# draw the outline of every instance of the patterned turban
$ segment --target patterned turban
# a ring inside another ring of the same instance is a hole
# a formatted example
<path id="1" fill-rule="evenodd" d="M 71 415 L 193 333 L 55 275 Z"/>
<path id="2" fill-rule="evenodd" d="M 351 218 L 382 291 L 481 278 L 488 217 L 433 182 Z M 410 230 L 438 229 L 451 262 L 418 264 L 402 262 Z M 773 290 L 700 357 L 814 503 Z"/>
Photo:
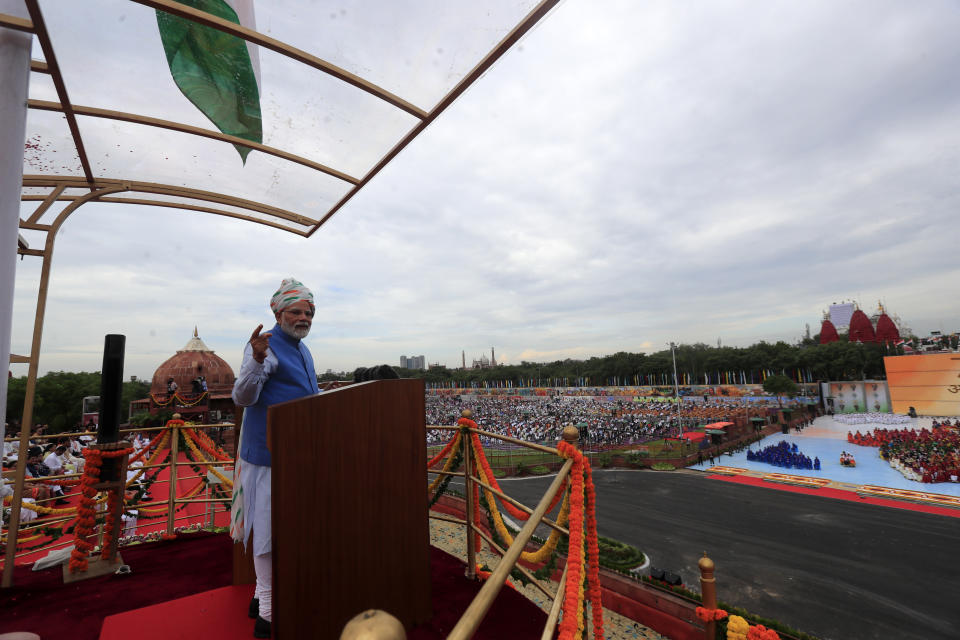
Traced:
<path id="1" fill-rule="evenodd" d="M 282 311 L 286 308 L 300 301 L 307 301 L 311 307 L 315 306 L 312 292 L 300 282 L 292 278 L 288 278 L 283 280 L 279 289 L 274 293 L 270 302 L 271 312 L 276 313 Z"/>

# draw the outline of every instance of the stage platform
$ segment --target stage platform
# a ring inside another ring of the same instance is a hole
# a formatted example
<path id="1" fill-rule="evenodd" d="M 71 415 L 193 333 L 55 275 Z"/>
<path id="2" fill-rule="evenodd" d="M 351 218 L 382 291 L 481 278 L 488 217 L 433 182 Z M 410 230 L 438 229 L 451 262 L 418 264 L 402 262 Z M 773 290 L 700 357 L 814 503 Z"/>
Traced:
<path id="1" fill-rule="evenodd" d="M 46 637 L 75 640 L 122 639 L 152 640 L 185 638 L 210 640 L 252 638 L 253 620 L 247 617 L 247 608 L 253 589 L 252 585 L 231 586 L 232 539 L 226 534 L 201 533 L 182 535 L 174 540 L 125 547 L 121 553 L 133 572 L 127 575 L 108 575 L 63 585 L 61 566 L 34 573 L 24 566 L 16 567 L 14 588 L 0 590 L 0 632 L 27 631 Z M 429 622 L 408 631 L 408 640 L 445 639 L 483 584 L 464 578 L 464 562 L 432 546 L 430 552 L 433 616 Z M 547 614 L 513 589 L 503 588 L 474 637 L 479 639 L 540 638 Z"/>

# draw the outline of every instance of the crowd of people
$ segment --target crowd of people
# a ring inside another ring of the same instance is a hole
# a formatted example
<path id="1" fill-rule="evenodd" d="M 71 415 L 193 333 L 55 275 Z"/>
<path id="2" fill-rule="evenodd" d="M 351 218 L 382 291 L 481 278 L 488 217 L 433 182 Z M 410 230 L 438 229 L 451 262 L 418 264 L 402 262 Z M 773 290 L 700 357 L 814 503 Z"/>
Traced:
<path id="1" fill-rule="evenodd" d="M 909 479 L 926 483 L 949 482 L 957 482 L 960 475 L 960 431 L 948 420 L 934 423 L 933 429 L 875 429 L 864 434 L 848 432 L 848 441 L 858 445 L 879 447 L 880 455 L 905 476 Z"/>
<path id="2" fill-rule="evenodd" d="M 573 424 L 580 428 L 582 437 L 588 444 L 630 445 L 679 435 L 681 428 L 685 431 L 704 424 L 729 420 L 736 416 L 753 417 L 767 415 L 768 409 L 754 405 L 702 402 L 684 402 L 680 404 L 657 401 L 637 401 L 564 396 L 531 396 L 519 397 L 470 395 L 428 395 L 426 399 L 426 421 L 428 425 L 443 426 L 454 425 L 464 409 L 473 411 L 473 419 L 483 430 L 532 442 L 556 442 L 566 424 Z M 436 444 L 450 440 L 447 431 L 428 431 L 428 444 Z"/>
<path id="3" fill-rule="evenodd" d="M 37 479 L 67 474 L 82 473 L 85 461 L 82 455 L 83 444 L 75 437 L 61 436 L 49 439 L 34 437 L 29 440 L 25 455 L 25 477 Z M 32 504 L 38 502 L 49 502 L 56 506 L 65 505 L 67 501 L 63 490 L 63 486 L 49 482 L 28 482 L 25 487 L 23 501 Z M 5 470 L 14 468 L 21 454 L 19 441 L 12 439 L 3 442 L 2 455 L 2 465 Z M 0 497 L 6 498 L 14 494 L 12 479 L 5 476 L 4 481 L 0 485 Z M 38 515 L 33 511 L 22 507 L 21 512 L 21 522 L 26 523 L 35 519 Z M 39 424 L 36 435 L 43 434 L 43 426 Z"/>
<path id="4" fill-rule="evenodd" d="M 818 457 L 811 458 L 800 451 L 796 443 L 791 444 L 784 440 L 776 444 L 765 447 L 756 452 L 752 450 L 747 450 L 747 459 L 751 461 L 759 461 L 779 467 L 800 469 L 821 470 L 821 464 Z"/>
<path id="5" fill-rule="evenodd" d="M 893 425 L 900 424 L 909 424 L 911 421 L 911 417 L 907 415 L 888 413 L 881 413 L 869 412 L 867 413 L 835 414 L 834 419 L 838 422 L 848 425 L 871 424 L 889 424 Z"/>

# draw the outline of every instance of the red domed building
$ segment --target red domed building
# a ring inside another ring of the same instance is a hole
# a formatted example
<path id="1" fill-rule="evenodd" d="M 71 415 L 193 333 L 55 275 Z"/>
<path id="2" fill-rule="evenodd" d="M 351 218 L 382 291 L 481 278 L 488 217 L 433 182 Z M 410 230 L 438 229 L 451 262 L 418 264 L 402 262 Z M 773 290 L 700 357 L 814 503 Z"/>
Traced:
<path id="1" fill-rule="evenodd" d="M 145 411 L 154 416 L 160 409 L 168 409 L 180 413 L 184 420 L 206 423 L 232 418 L 234 407 L 231 396 L 235 375 L 228 363 L 213 352 L 200 338 L 195 327 L 193 337 L 179 350 L 158 367 L 153 375 L 149 397 L 131 403 L 131 413 Z M 175 383 L 175 389 L 171 394 L 171 382 Z"/>
<path id="2" fill-rule="evenodd" d="M 876 322 L 876 341 L 880 343 L 888 343 L 897 344 L 900 340 L 900 333 L 895 323 L 886 313 L 883 305 L 878 303 L 878 316 Z"/>
<path id="3" fill-rule="evenodd" d="M 826 344 L 831 342 L 835 342 L 839 340 L 839 336 L 836 328 L 825 312 L 824 315 L 819 336 L 820 344 Z"/>
<path id="4" fill-rule="evenodd" d="M 857 308 L 851 317 L 850 321 L 848 338 L 850 342 L 860 342 L 864 343 L 871 342 L 876 342 L 875 330 L 869 319 L 863 311 Z"/>

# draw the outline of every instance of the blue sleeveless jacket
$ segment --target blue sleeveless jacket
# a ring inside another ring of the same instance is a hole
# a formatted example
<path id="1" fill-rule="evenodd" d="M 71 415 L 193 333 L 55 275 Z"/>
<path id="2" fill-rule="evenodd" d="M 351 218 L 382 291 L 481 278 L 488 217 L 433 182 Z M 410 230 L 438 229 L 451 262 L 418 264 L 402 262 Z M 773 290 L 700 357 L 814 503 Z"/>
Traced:
<path id="1" fill-rule="evenodd" d="M 271 457 L 267 445 L 266 430 L 267 408 L 272 405 L 314 394 L 319 392 L 312 356 L 302 341 L 289 337 L 277 324 L 270 331 L 271 335 L 269 347 L 280 363 L 278 367 L 263 385 L 257 402 L 244 410 L 242 427 L 243 431 L 241 454 L 243 460 L 258 465 L 271 466 Z"/>

